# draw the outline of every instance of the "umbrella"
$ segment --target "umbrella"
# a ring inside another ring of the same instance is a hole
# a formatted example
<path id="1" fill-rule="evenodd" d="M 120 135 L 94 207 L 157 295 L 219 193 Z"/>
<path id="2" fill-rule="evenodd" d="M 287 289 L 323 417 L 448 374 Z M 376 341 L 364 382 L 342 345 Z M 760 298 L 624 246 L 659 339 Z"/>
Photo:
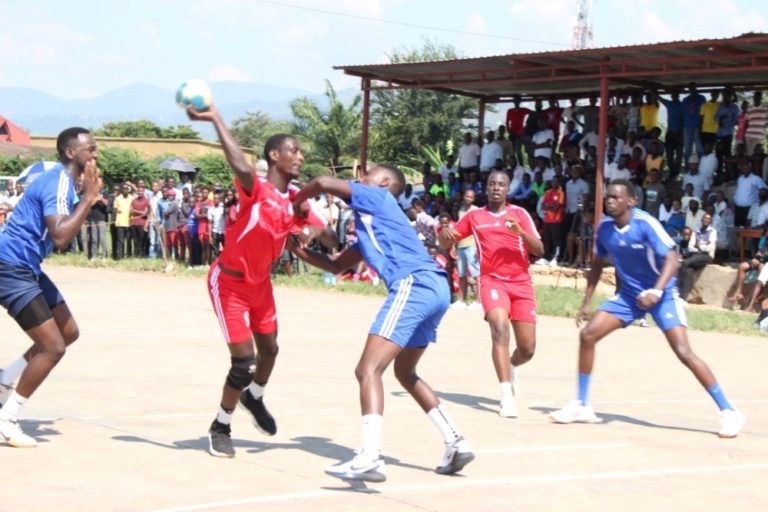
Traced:
<path id="1" fill-rule="evenodd" d="M 195 173 L 198 171 L 189 161 L 177 157 L 164 160 L 159 164 L 159 168 L 168 170 L 168 171 L 188 173 Z"/>
<path id="2" fill-rule="evenodd" d="M 24 169 L 18 177 L 16 182 L 27 186 L 45 172 L 50 170 L 59 165 L 61 165 L 57 162 L 47 161 L 41 161 L 33 164 Z"/>

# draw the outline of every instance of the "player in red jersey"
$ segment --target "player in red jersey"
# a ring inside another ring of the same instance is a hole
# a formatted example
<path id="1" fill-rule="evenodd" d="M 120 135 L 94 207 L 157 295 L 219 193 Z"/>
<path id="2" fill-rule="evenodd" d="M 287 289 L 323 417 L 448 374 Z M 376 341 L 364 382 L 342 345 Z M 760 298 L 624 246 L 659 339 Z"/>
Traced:
<path id="1" fill-rule="evenodd" d="M 487 186 L 488 206 L 470 211 L 452 228 L 442 229 L 439 239 L 442 245 L 446 247 L 472 234 L 477 244 L 480 263 L 479 291 L 486 319 L 490 326 L 492 342 L 492 358 L 501 389 L 500 416 L 505 417 L 517 417 L 516 395 L 518 390 L 515 368 L 529 361 L 534 354 L 536 341 L 536 310 L 535 295 L 529 270 L 529 256 L 540 257 L 543 253 L 543 245 L 532 219 L 526 210 L 506 203 L 510 180 L 505 171 L 494 171 L 488 176 Z M 510 322 L 514 332 L 516 347 L 510 359 Z"/>
<path id="2" fill-rule="evenodd" d="M 303 244 L 316 235 L 329 247 L 338 241 L 308 206 L 306 219 L 300 220 L 294 215 L 292 200 L 298 189 L 289 183 L 298 176 L 305 157 L 297 139 L 287 134 L 274 135 L 267 140 L 263 154 L 269 166 L 265 178 L 260 178 L 255 167 L 247 162 L 245 156 L 214 107 L 202 113 L 189 107 L 187 112 L 191 119 L 212 122 L 216 130 L 228 162 L 235 174 L 234 183 L 240 198 L 236 218 L 226 230 L 227 244 L 217 260 L 212 263 L 208 278 L 208 287 L 214 310 L 230 351 L 231 365 L 224 387 L 219 411 L 209 430 L 209 453 L 214 456 L 231 457 L 235 454 L 231 439 L 231 418 L 237 403 L 248 412 L 257 428 L 270 436 L 276 433 L 276 423 L 263 403 L 264 390 L 273 369 L 278 351 L 276 311 L 270 277 L 272 264 L 281 254 L 289 234 L 301 234 Z"/>

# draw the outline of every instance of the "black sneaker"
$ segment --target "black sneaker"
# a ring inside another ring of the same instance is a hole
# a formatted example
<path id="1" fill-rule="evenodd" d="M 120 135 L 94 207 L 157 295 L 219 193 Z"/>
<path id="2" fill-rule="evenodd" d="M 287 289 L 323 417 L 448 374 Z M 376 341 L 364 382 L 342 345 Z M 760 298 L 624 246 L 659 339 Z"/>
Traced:
<path id="1" fill-rule="evenodd" d="M 254 426 L 265 434 L 272 436 L 276 434 L 277 430 L 275 420 L 266 408 L 263 401 L 263 397 L 257 399 L 253 397 L 249 390 L 245 389 L 241 394 L 239 400 L 239 406 L 248 412 L 252 419 Z"/>
<path id="2" fill-rule="evenodd" d="M 235 451 L 232 444 L 231 435 L 231 425 L 221 423 L 217 420 L 214 420 L 210 427 L 208 436 L 209 442 L 209 453 L 214 456 L 219 457 L 224 457 L 233 458 L 235 455 Z"/>

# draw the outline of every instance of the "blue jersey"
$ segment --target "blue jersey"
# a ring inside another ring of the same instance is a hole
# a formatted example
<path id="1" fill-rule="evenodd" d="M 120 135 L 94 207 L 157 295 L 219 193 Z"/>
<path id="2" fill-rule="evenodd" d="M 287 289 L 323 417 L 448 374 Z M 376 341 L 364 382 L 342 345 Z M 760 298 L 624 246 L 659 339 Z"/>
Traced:
<path id="1" fill-rule="evenodd" d="M 675 244 L 656 218 L 641 210 L 634 208 L 628 224 L 619 229 L 612 218 L 607 218 L 600 223 L 594 249 L 596 256 L 602 259 L 610 256 L 616 270 L 620 284 L 619 293 L 634 297 L 643 291 L 654 287 L 668 253 L 675 250 Z M 676 288 L 676 278 L 672 277 L 666 287 L 664 292 L 673 292 Z"/>
<path id="2" fill-rule="evenodd" d="M 40 265 L 45 257 L 53 251 L 53 240 L 47 229 L 45 217 L 53 215 L 69 215 L 75 202 L 76 196 L 72 178 L 68 170 L 63 165 L 59 164 L 41 175 L 28 186 L 16 207 L 9 223 L 0 237 L 0 259 L 10 264 L 28 267 L 38 276 L 41 272 Z"/>
<path id="3" fill-rule="evenodd" d="M 359 251 L 368 265 L 373 268 L 390 289 L 392 285 L 405 276 L 416 271 L 426 270 L 444 273 L 428 253 L 394 197 L 386 188 L 369 186 L 350 182 L 351 191 L 350 206 L 355 212 L 355 224 L 358 237 L 358 242 L 352 246 Z"/>

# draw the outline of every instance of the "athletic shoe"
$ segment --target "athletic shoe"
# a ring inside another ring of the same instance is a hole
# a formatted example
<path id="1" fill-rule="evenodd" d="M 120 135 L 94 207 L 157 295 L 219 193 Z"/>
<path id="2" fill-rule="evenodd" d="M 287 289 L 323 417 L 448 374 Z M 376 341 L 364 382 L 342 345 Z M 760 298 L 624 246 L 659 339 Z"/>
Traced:
<path id="1" fill-rule="evenodd" d="M 235 454 L 231 438 L 231 425 L 222 423 L 215 419 L 211 425 L 208 434 L 209 446 L 208 450 L 211 455 L 218 457 L 224 457 L 233 458 Z"/>
<path id="2" fill-rule="evenodd" d="M 456 473 L 460 471 L 475 458 L 475 457 L 468 442 L 462 436 L 452 443 L 446 445 L 446 450 L 440 462 L 439 466 L 435 469 L 436 473 L 441 474 L 448 475 Z"/>
<path id="3" fill-rule="evenodd" d="M 239 406 L 245 410 L 251 417 L 254 426 L 265 434 L 271 436 L 276 434 L 277 430 L 275 420 L 266 408 L 263 401 L 263 396 L 257 399 L 253 397 L 249 390 L 245 389 L 241 394 L 239 401 Z"/>
<path id="4" fill-rule="evenodd" d="M 345 480 L 358 480 L 372 482 L 384 482 L 386 478 L 384 461 L 380 457 L 374 460 L 362 453 L 358 453 L 351 461 L 330 466 L 325 469 L 325 473 L 331 476 Z"/>
<path id="5" fill-rule="evenodd" d="M 741 430 L 746 420 L 744 414 L 736 410 L 731 409 L 729 410 L 723 410 L 719 412 L 720 422 L 720 429 L 718 432 L 719 437 L 724 438 L 735 438 Z"/>
<path id="6" fill-rule="evenodd" d="M 584 405 L 578 400 L 573 400 L 560 410 L 550 412 L 550 417 L 557 423 L 565 424 L 574 423 L 598 423 L 602 421 L 596 416 L 591 406 L 592 405 Z"/>
<path id="7" fill-rule="evenodd" d="M 0 409 L 6 401 L 7 401 L 14 389 L 13 385 L 5 385 L 0 382 Z M 2 379 L 3 371 L 4 370 L 0 370 L 0 379 Z"/>
<path id="8" fill-rule="evenodd" d="M 650 327 L 650 324 L 647 319 L 643 317 L 638 322 L 638 326 L 646 328 Z"/>
<path id="9" fill-rule="evenodd" d="M 0 437 L 4 438 L 7 443 L 11 446 L 19 448 L 32 448 L 37 446 L 37 441 L 23 432 L 19 424 L 17 419 L 0 419 Z"/>
<path id="10" fill-rule="evenodd" d="M 517 406 L 515 397 L 513 395 L 512 397 L 504 398 L 500 401 L 500 405 L 499 416 L 506 418 L 518 418 L 518 413 Z"/>
<path id="11" fill-rule="evenodd" d="M 544 266 L 549 265 L 550 261 L 542 257 L 543 258 L 540 258 L 533 263 L 536 265 L 540 265 Z"/>
<path id="12" fill-rule="evenodd" d="M 520 388 L 518 376 L 516 368 L 514 366 L 510 365 L 511 388 L 513 397 L 517 398 L 519 395 Z"/>

